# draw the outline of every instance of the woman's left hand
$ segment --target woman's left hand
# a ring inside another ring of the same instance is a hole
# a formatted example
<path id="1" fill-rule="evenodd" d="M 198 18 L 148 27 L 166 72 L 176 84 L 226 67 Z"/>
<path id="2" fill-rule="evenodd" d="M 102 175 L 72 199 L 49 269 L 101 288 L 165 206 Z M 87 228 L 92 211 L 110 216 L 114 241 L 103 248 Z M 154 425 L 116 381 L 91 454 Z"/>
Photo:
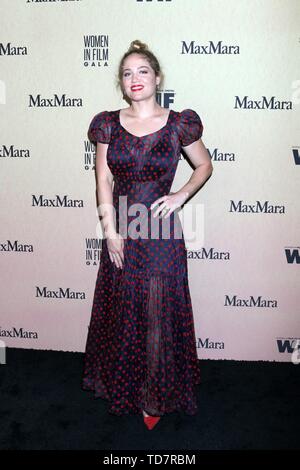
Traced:
<path id="1" fill-rule="evenodd" d="M 177 208 L 181 207 L 188 197 L 188 192 L 177 192 L 175 193 L 170 193 L 166 195 L 159 198 L 151 204 L 150 209 L 152 210 L 157 204 L 161 203 L 155 212 L 153 216 L 154 218 L 158 215 L 162 215 L 163 219 L 169 217 L 171 213 L 175 211 Z"/>

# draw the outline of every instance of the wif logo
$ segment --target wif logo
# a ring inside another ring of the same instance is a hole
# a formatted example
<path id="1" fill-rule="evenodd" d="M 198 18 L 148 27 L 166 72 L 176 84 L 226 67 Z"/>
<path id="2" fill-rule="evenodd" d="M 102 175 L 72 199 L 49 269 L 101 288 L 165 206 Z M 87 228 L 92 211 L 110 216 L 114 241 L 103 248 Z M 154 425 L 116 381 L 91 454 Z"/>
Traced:
<path id="1" fill-rule="evenodd" d="M 292 151 L 294 159 L 295 165 L 300 165 L 300 157 L 299 150 L 297 149 L 293 149 L 293 151 Z"/>
<path id="2" fill-rule="evenodd" d="M 277 342 L 278 352 L 282 354 L 285 353 L 291 354 L 291 360 L 295 365 L 299 364 L 300 360 L 300 338 L 277 338 Z"/>
<path id="3" fill-rule="evenodd" d="M 175 94 L 174 90 L 158 90 L 158 91 L 156 95 L 156 100 L 159 105 L 165 108 L 169 108 L 171 104 L 175 103 L 174 102 L 174 98 Z"/>

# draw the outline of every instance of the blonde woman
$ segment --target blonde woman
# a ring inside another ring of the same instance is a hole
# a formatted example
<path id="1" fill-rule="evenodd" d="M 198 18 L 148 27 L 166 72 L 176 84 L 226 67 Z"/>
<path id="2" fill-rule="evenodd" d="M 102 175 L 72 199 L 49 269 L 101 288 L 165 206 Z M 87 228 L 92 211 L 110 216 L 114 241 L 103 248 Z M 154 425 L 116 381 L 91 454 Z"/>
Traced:
<path id="1" fill-rule="evenodd" d="M 192 308 L 188 280 L 186 249 L 183 235 L 178 236 L 178 209 L 199 189 L 212 173 L 211 160 L 201 139 L 203 126 L 199 115 L 191 108 L 179 112 L 163 108 L 156 102 L 156 92 L 163 76 L 158 60 L 145 44 L 135 39 L 120 61 L 118 79 L 124 97 L 129 104 L 126 108 L 110 111 L 101 111 L 92 118 L 88 133 L 89 139 L 97 145 L 96 160 L 97 190 L 104 235 L 85 354 L 82 388 L 94 392 L 94 396 L 108 400 L 109 412 L 116 415 L 141 414 L 148 429 L 152 429 L 163 415 L 180 410 L 191 415 L 197 413 L 196 386 L 200 381 Z M 170 193 L 182 147 L 195 167 L 192 176 L 178 192 Z M 162 226 L 167 220 L 169 224 L 169 233 Z"/>

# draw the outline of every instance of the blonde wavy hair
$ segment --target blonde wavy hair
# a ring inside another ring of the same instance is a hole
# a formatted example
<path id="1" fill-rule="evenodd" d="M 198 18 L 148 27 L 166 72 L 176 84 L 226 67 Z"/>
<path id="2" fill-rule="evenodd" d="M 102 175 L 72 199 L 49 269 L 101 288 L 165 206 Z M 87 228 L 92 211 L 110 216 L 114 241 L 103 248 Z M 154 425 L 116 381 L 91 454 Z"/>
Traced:
<path id="1" fill-rule="evenodd" d="M 124 54 L 121 59 L 119 63 L 117 76 L 116 81 L 116 85 L 118 89 L 120 89 L 124 96 L 124 91 L 122 85 L 122 78 L 124 61 L 130 54 L 135 53 L 142 55 L 146 59 L 153 70 L 156 76 L 160 76 L 161 80 L 160 81 L 160 88 L 163 88 L 164 76 L 161 67 L 157 58 L 149 49 L 147 44 L 143 43 L 139 40 L 135 40 L 131 42 L 131 43 L 128 49 Z"/>

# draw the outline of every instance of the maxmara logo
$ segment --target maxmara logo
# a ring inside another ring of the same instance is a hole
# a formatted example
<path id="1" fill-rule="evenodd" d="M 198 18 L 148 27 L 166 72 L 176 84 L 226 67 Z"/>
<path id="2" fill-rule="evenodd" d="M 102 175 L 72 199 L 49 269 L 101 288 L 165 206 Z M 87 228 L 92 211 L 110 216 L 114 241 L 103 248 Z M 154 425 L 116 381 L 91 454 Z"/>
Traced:
<path id="1" fill-rule="evenodd" d="M 93 67 L 98 66 L 108 66 L 109 52 L 109 39 L 108 35 L 85 35 L 83 39 L 84 41 L 84 51 L 83 49 L 84 67 L 89 65 Z"/>
<path id="2" fill-rule="evenodd" d="M 222 152 L 218 150 L 220 149 L 214 149 L 211 153 L 209 149 L 207 149 L 213 161 L 223 161 L 221 162 L 235 161 L 235 155 L 234 153 Z"/>
<path id="3" fill-rule="evenodd" d="M 72 199 L 67 196 L 69 195 L 65 195 L 63 196 L 57 195 L 53 198 L 48 198 L 43 195 L 35 196 L 37 195 L 32 195 L 32 206 L 37 207 L 51 207 L 82 208 L 83 206 L 83 200 Z"/>
<path id="4" fill-rule="evenodd" d="M 100 252 L 101 254 L 103 240 L 99 238 L 86 238 L 85 241 L 85 247 L 86 265 L 98 265 L 100 258 Z"/>
<path id="5" fill-rule="evenodd" d="M 281 205 L 276 205 L 272 204 L 268 201 L 261 202 L 257 200 L 254 204 L 248 204 L 241 201 L 236 202 L 231 199 L 230 204 L 229 212 L 248 213 L 264 213 L 281 214 L 285 214 L 285 206 Z"/>
<path id="6" fill-rule="evenodd" d="M 211 54 L 219 54 L 223 55 L 232 54 L 240 54 L 240 49 L 238 45 L 230 45 L 224 44 L 221 40 L 217 42 L 209 41 L 206 45 L 200 44 L 195 44 L 194 40 L 188 43 L 185 41 L 181 41 L 181 54 L 206 54 L 204 55 Z"/>
<path id="7" fill-rule="evenodd" d="M 0 337 L 12 338 L 29 339 L 38 339 L 38 335 L 37 332 L 27 331 L 22 327 L 20 328 L 16 328 L 14 327 L 10 329 L 2 329 L 0 326 Z"/>
<path id="8" fill-rule="evenodd" d="M 224 342 L 216 341 L 211 341 L 210 338 L 205 338 L 207 339 L 203 340 L 200 338 L 198 338 L 196 342 L 196 347 L 199 349 L 225 349 Z"/>
<path id="9" fill-rule="evenodd" d="M 10 56 L 23 55 L 27 55 L 28 53 L 27 47 L 25 46 L 13 45 L 10 43 L 3 44 L 1 41 L 0 46 L 0 56 Z"/>
<path id="10" fill-rule="evenodd" d="M 279 354 L 280 353 L 293 353 L 295 349 L 299 349 L 300 351 L 300 338 L 279 338 L 275 341 L 277 341 L 277 346 Z"/>
<path id="11" fill-rule="evenodd" d="M 13 242 L 9 240 L 5 241 L 7 242 L 1 243 L 0 244 L 0 251 L 3 252 L 33 252 L 33 245 L 29 244 L 25 244 L 21 243 L 16 240 Z"/>
<path id="12" fill-rule="evenodd" d="M 24 157 L 30 157 L 30 154 L 28 149 L 18 149 L 16 148 L 12 145 L 8 146 L 2 145 L 2 147 L 0 147 L 0 157 L 6 158 L 7 157 L 15 158 Z"/>
<path id="13" fill-rule="evenodd" d="M 261 295 L 255 298 L 254 296 L 250 296 L 249 299 L 244 299 L 240 298 L 236 295 L 233 296 L 225 295 L 225 299 L 224 306 L 229 307 L 245 307 L 254 308 L 258 307 L 263 308 L 277 308 L 278 304 L 277 300 L 263 299 Z"/>
<path id="14" fill-rule="evenodd" d="M 41 288 L 37 286 L 36 287 L 36 297 L 41 298 L 39 297 L 46 298 L 67 299 L 84 300 L 86 297 L 84 292 L 79 292 L 73 291 L 69 288 L 59 288 L 56 290 L 51 290 L 46 288 L 48 287 L 43 287 Z"/>
<path id="15" fill-rule="evenodd" d="M 283 101 L 277 100 L 273 95 L 270 99 L 263 95 L 259 100 L 249 99 L 249 97 L 245 95 L 242 99 L 238 96 L 235 96 L 235 100 L 234 109 L 257 109 L 264 110 L 268 109 L 273 110 L 280 109 L 285 109 L 287 110 L 292 109 L 292 101 Z"/>
<path id="16" fill-rule="evenodd" d="M 229 260 L 230 258 L 230 254 L 229 252 L 225 252 L 217 251 L 216 249 L 212 248 L 207 249 L 205 248 L 200 249 L 202 250 L 195 251 L 191 250 L 187 250 L 187 258 L 190 259 L 197 259 L 206 260 L 204 259 L 213 260 Z"/>
<path id="17" fill-rule="evenodd" d="M 65 94 L 59 96 L 56 94 L 51 98 L 44 98 L 39 94 L 34 97 L 31 95 L 29 95 L 29 107 L 48 107 L 82 107 L 83 103 L 81 98 L 67 98 Z"/>

